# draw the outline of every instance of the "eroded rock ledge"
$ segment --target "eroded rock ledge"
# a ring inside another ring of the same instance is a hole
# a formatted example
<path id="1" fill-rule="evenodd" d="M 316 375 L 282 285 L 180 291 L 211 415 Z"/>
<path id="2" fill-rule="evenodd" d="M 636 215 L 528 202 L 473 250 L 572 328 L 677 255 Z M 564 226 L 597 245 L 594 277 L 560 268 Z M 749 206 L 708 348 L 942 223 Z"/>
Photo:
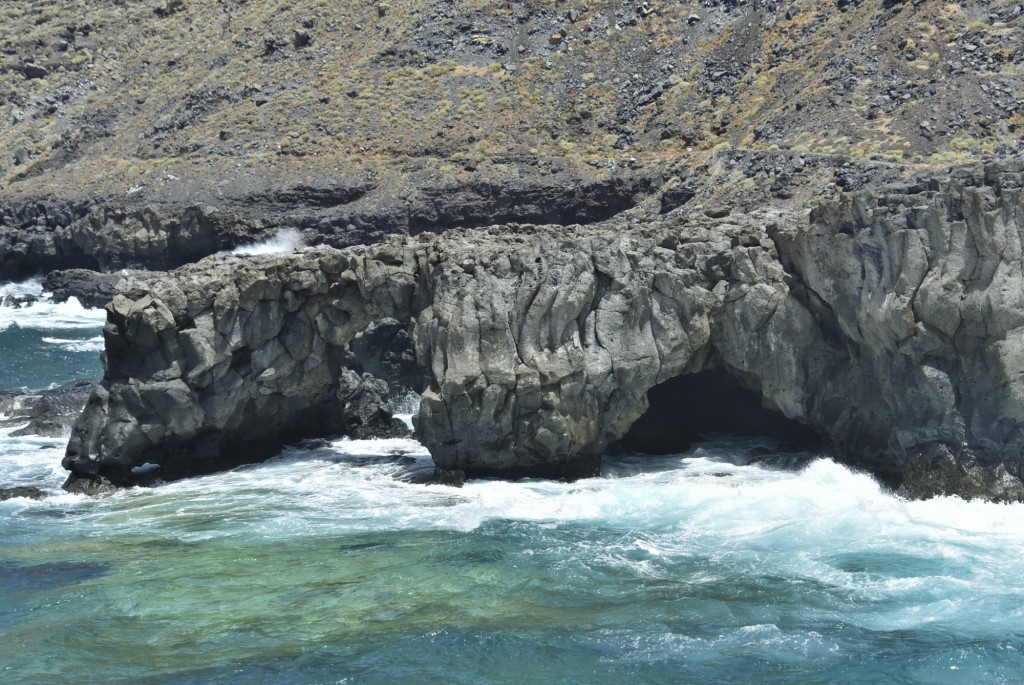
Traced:
<path id="1" fill-rule="evenodd" d="M 714 219 L 704 217 L 638 225 L 612 222 L 588 226 L 506 226 L 397 239 L 346 251 L 318 247 L 283 256 L 211 258 L 173 272 L 127 279 L 108 308 L 106 377 L 77 422 L 64 464 L 75 478 L 102 478 L 130 484 L 142 463 L 159 463 L 165 478 L 257 459 L 294 437 L 390 426 L 383 384 L 373 374 L 423 391 L 416 430 L 440 469 L 482 476 L 582 476 L 596 472 L 601 454 L 645 413 L 650 389 L 679 375 L 717 368 L 760 395 L 765 406 L 822 434 L 838 457 L 870 470 L 907 495 L 944 493 L 1020 500 L 1024 431 L 1023 162 L 1018 159 L 906 187 L 844 196 L 807 214 L 762 214 Z"/>

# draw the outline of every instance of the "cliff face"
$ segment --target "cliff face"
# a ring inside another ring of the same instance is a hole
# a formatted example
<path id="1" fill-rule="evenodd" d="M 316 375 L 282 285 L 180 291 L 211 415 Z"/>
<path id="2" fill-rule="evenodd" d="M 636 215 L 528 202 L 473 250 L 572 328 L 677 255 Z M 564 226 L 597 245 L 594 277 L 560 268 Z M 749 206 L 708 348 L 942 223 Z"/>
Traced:
<path id="1" fill-rule="evenodd" d="M 1022 245 L 1024 241 L 1024 162 L 1018 160 L 977 169 L 956 171 L 949 180 L 934 180 L 875 193 L 851 194 L 813 210 L 809 227 L 774 232 L 785 267 L 798 277 L 804 287 L 797 295 L 843 342 L 846 357 L 841 375 L 817 390 L 811 413 L 815 424 L 829 425 L 845 455 L 875 471 L 898 478 L 908 473 L 918 474 L 910 493 L 922 494 L 934 489 L 978 493 L 1003 486 L 989 481 L 977 464 L 1000 464 L 1019 477 L 1024 446 L 1021 378 L 1024 371 L 1024 317 Z"/>
<path id="2" fill-rule="evenodd" d="M 650 390 L 676 377 L 714 368 L 760 396 L 764 406 L 829 438 L 838 457 L 870 469 L 907 494 L 922 496 L 942 492 L 1019 499 L 1024 401 L 1019 380 L 1024 371 L 1024 310 L 1020 305 L 1024 164 L 1020 160 L 896 190 L 845 196 L 806 215 L 770 213 L 712 219 L 704 216 L 652 223 L 554 227 L 509 226 L 396 239 L 368 248 L 304 250 L 287 256 L 214 257 L 174 272 L 126 281 L 107 311 L 107 375 L 76 425 L 65 462 L 75 480 L 104 477 L 122 483 L 136 482 L 132 468 L 153 461 L 171 478 L 259 457 L 269 446 L 304 435 L 389 426 L 381 385 L 369 372 L 424 390 L 416 429 L 440 469 L 473 475 L 574 477 L 596 472 L 601 454 L 646 412 Z M 658 413 L 680 423 L 688 419 L 661 408 Z M 397 363 L 415 351 L 415 365 Z"/>

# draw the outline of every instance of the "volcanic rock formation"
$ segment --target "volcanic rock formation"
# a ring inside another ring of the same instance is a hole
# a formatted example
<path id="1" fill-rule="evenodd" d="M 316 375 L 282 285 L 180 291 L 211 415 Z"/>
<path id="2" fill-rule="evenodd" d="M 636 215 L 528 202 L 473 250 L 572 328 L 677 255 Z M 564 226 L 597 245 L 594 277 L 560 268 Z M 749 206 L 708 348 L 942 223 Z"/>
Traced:
<path id="1" fill-rule="evenodd" d="M 945 493 L 1019 499 L 1024 427 L 1024 308 L 1021 295 L 1024 236 L 1023 160 L 956 172 L 909 186 L 845 195 L 806 214 L 769 212 L 713 218 L 699 215 L 637 225 L 614 220 L 587 226 L 503 226 L 390 239 L 378 245 L 340 250 L 325 247 L 263 257 L 216 256 L 166 274 L 128 278 L 108 307 L 106 376 L 75 426 L 65 462 L 73 477 L 129 484 L 143 462 L 158 463 L 167 478 L 202 472 L 265 456 L 287 439 L 350 430 L 391 430 L 382 379 L 423 391 L 416 430 L 442 472 L 463 470 L 468 476 L 582 476 L 596 473 L 601 455 L 646 412 L 650 390 L 682 375 L 714 370 L 760 396 L 763 406 L 828 438 L 837 457 L 869 469 L 911 496 Z M 392 345 L 360 344 L 361 336 L 383 333 Z M 685 423 L 688 417 L 660 409 L 659 413 Z M 370 349 L 392 358 L 369 359 Z"/>

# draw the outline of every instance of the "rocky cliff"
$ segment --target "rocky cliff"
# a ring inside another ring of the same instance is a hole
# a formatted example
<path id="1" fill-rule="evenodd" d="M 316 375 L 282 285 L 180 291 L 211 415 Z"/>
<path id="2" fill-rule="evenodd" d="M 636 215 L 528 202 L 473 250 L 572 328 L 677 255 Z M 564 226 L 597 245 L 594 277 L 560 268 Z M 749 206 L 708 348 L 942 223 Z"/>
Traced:
<path id="1" fill-rule="evenodd" d="M 580 476 L 595 473 L 602 453 L 617 441 L 629 445 L 630 429 L 646 413 L 680 425 L 692 420 L 693 388 L 680 381 L 708 371 L 757 396 L 768 411 L 825 439 L 837 457 L 869 469 L 911 496 L 949 493 L 1019 499 L 1024 420 L 1024 308 L 1021 301 L 1024 161 L 1018 160 L 927 179 L 915 185 L 847 195 L 807 213 L 764 212 L 737 216 L 702 216 L 631 224 L 620 220 L 584 226 L 504 226 L 391 239 L 378 245 L 340 250 L 324 247 L 265 257 L 212 257 L 174 272 L 127 279 L 108 308 L 106 377 L 75 426 L 65 462 L 73 478 L 133 483 L 144 462 L 157 463 L 168 478 L 259 458 L 286 439 L 348 430 L 390 430 L 384 380 L 423 391 L 416 429 L 441 471 L 481 476 Z"/>
<path id="2" fill-rule="evenodd" d="M 166 0 L 4 0 L 0 41 L 0 279 L 21 278 L 61 267 L 171 269 L 288 226 L 303 231 L 308 242 L 341 247 L 376 242 L 386 235 L 509 223 L 564 224 L 603 221 L 632 208 L 650 217 L 695 203 L 800 208 L 821 198 L 917 173 L 1024 151 L 1024 7 L 1017 1 L 702 0 L 698 2 L 422 0 L 334 3 L 313 0 L 218 1 Z"/>

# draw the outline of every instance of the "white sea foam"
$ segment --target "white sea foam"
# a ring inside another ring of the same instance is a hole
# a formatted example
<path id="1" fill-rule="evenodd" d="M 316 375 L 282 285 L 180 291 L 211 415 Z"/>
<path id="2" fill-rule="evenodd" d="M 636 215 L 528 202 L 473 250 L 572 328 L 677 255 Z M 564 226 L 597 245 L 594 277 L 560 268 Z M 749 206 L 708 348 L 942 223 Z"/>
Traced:
<path id="1" fill-rule="evenodd" d="M 411 425 L 411 419 L 418 411 L 421 400 L 421 396 L 414 392 L 410 391 L 404 395 L 396 397 L 391 399 L 391 412 L 407 423 Z"/>
<path id="2" fill-rule="evenodd" d="M 517 522 L 557 545 L 558 573 L 633 577 L 652 583 L 680 583 L 679 565 L 685 559 L 708 559 L 684 579 L 689 586 L 729 586 L 731 573 L 755 582 L 793 587 L 821 598 L 805 609 L 823 622 L 840 621 L 871 631 L 908 630 L 937 625 L 947 633 L 996 637 L 1024 626 L 1024 588 L 1018 582 L 1024 570 L 1024 505 L 1003 505 L 949 498 L 907 502 L 884 491 L 872 478 L 823 458 L 796 472 L 739 463 L 750 444 L 724 441 L 681 456 L 651 459 L 644 470 L 637 459 L 611 460 L 604 476 L 575 482 L 471 480 L 461 489 L 409 481 L 408 475 L 428 473 L 432 465 L 425 449 L 414 440 L 341 440 L 292 448 L 267 463 L 154 487 L 123 491 L 103 499 L 59 498 L 19 506 L 79 510 L 83 528 L 105 536 L 119 533 L 173 538 L 190 543 L 226 538 L 278 540 L 393 531 L 473 531 L 492 523 Z M 39 439 L 9 439 L 7 430 L 0 432 L 0 481 L 40 483 L 55 491 L 64 475 L 59 466 L 61 451 Z M 774 643 L 772 624 L 782 610 L 769 607 L 765 623 L 723 636 L 723 641 Z M 601 536 L 586 536 L 567 549 L 559 532 L 568 526 L 602 530 Z M 785 649 L 799 651 L 802 644 L 785 643 Z"/>
<path id="3" fill-rule="evenodd" d="M 66 440 L 59 438 L 49 438 L 31 435 L 15 437 L 11 435 L 27 425 L 26 421 L 0 426 L 0 486 L 21 485 L 31 485 L 53 491 L 57 490 L 67 475 L 60 464 Z M 0 419 L 8 417 L 0 415 Z"/>
<path id="4" fill-rule="evenodd" d="M 105 310 L 98 308 L 85 308 L 74 297 L 63 303 L 53 303 L 51 294 L 43 292 L 41 284 L 37 279 L 24 282 L 0 284 L 0 301 L 9 296 L 21 297 L 28 296 L 39 298 L 35 301 L 21 306 L 0 307 L 0 331 L 16 326 L 23 329 L 48 330 L 100 328 L 105 320 Z"/>
<path id="5" fill-rule="evenodd" d="M 230 254 L 259 255 L 291 252 L 305 244 L 300 232 L 294 229 L 282 229 L 272 238 L 249 245 L 239 246 L 232 250 Z"/>
<path id="6" fill-rule="evenodd" d="M 37 278 L 33 278 L 19 282 L 4 282 L 0 283 L 0 302 L 7 297 L 22 297 L 29 296 L 38 297 L 43 294 L 41 279 Z"/>
<path id="7" fill-rule="evenodd" d="M 104 339 L 101 335 L 85 340 L 81 340 L 47 337 L 43 337 L 42 341 L 47 344 L 58 346 L 66 350 L 73 352 L 96 352 L 103 351 L 104 347 Z"/>
<path id="8" fill-rule="evenodd" d="M 1024 505 L 1001 505 L 948 498 L 909 502 L 887 493 L 870 477 L 822 458 L 799 472 L 740 465 L 706 455 L 708 451 L 742 452 L 734 445 L 705 451 L 703 456 L 665 459 L 656 469 L 628 476 L 589 479 L 570 484 L 550 481 L 470 481 L 462 489 L 406 483 L 393 477 L 406 467 L 387 462 L 360 462 L 354 458 L 404 453 L 422 464 L 428 455 L 412 441 L 340 441 L 321 451 L 315 461 L 304 461 L 297 451 L 272 464 L 217 477 L 219 494 L 200 494 L 212 484 L 178 486 L 196 497 L 229 497 L 233 488 L 272 490 L 278 514 L 260 524 L 260 535 L 315 535 L 343 530 L 424 529 L 474 530 L 490 521 L 518 521 L 558 527 L 574 523 L 621 529 L 619 544 L 581 551 L 586 564 L 627 568 L 639 577 L 673 579 L 676 561 L 692 556 L 722 559 L 749 574 L 804 579 L 865 607 L 846 619 L 867 629 L 905 629 L 930 623 L 963 621 L 964 602 L 983 602 L 989 593 L 1014 593 L 1024 603 L 1024 590 L 1013 581 L 1024 569 L 1024 546 L 1018 533 L 1024 526 Z M 884 599 L 897 602 L 893 612 L 879 612 L 873 604 Z M 996 622 L 1002 629 L 1021 618 L 1008 616 Z"/>

